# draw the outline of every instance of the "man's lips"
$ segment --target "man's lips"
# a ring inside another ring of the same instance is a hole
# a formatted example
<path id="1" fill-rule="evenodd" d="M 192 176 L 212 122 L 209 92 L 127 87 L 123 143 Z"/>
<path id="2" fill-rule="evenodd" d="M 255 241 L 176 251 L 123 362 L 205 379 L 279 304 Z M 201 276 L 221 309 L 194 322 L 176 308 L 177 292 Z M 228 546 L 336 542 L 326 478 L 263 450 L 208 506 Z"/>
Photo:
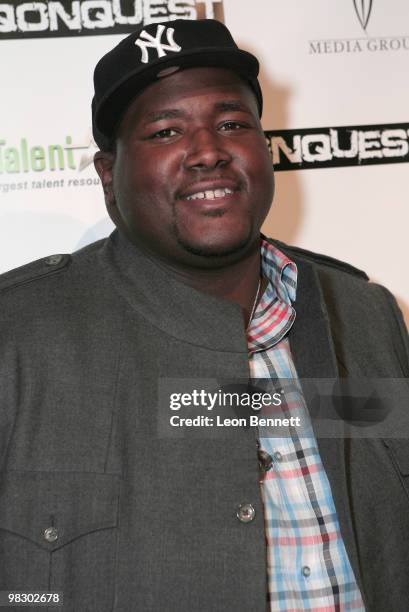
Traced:
<path id="1" fill-rule="evenodd" d="M 241 190 L 239 183 L 228 179 L 222 179 L 218 180 L 196 182 L 180 192 L 178 196 L 178 200 L 192 201 L 213 202 L 215 201 L 232 197 L 235 193 Z"/>

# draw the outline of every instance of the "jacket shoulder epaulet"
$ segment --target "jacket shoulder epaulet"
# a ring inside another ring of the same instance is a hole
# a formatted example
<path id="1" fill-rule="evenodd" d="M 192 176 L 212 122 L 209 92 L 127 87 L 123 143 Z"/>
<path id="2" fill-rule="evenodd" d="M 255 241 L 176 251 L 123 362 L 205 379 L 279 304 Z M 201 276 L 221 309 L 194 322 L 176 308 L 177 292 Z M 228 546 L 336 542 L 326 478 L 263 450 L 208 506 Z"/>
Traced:
<path id="1" fill-rule="evenodd" d="M 9 289 L 30 283 L 36 280 L 56 273 L 67 267 L 71 260 L 71 255 L 67 254 L 54 254 L 29 263 L 20 267 L 14 269 L 0 275 L 0 293 L 3 293 Z"/>
<path id="2" fill-rule="evenodd" d="M 355 267 L 350 264 L 332 257 L 318 253 L 313 252 L 299 247 L 290 246 L 277 240 L 270 241 L 291 258 L 292 255 L 316 264 L 327 266 L 350 274 L 359 277 L 368 281 L 370 279 L 365 272 Z"/>

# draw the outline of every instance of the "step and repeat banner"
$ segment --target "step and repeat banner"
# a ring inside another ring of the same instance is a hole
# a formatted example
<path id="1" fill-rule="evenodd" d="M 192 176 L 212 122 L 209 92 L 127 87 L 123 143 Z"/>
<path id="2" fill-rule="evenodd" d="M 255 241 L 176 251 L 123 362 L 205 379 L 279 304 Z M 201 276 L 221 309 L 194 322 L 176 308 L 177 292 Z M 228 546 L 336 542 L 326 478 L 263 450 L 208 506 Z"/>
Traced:
<path id="1" fill-rule="evenodd" d="M 409 284 L 407 247 L 409 184 L 409 4 L 407 0 L 177 0 L 41 0 L 34 2 L 0 0 L 1 99 L 0 103 L 0 273 L 50 253 L 70 252 L 110 233 L 112 226 L 105 213 L 102 189 L 92 161 L 96 148 L 91 135 L 92 70 L 100 57 L 140 24 L 180 18 L 193 19 L 208 17 L 224 21 L 240 45 L 259 56 L 262 68 L 260 78 L 265 98 L 263 123 L 276 174 L 276 197 L 263 231 L 286 242 L 337 257 L 365 270 L 374 281 L 381 282 L 394 292 L 409 322 Z"/>

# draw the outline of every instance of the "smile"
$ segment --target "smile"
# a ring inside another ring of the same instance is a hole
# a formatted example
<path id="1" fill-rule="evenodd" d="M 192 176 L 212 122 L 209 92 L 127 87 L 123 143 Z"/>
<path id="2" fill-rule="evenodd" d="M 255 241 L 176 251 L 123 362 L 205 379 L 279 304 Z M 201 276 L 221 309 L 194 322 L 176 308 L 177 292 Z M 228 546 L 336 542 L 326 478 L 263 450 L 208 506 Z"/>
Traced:
<path id="1" fill-rule="evenodd" d="M 186 200 L 195 200 L 199 199 L 214 200 L 219 198 L 223 198 L 234 193 L 233 189 L 225 188 L 217 188 L 219 189 L 202 191 L 190 195 L 186 197 Z"/>

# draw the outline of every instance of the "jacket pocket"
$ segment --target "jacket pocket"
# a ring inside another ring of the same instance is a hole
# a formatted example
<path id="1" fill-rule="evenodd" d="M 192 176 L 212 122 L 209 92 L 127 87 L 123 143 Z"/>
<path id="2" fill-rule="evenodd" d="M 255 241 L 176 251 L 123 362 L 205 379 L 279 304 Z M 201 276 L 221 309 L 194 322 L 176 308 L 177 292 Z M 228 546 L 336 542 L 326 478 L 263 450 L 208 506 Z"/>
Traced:
<path id="1" fill-rule="evenodd" d="M 55 472 L 27 472 L 11 471 L 0 474 L 0 590 L 39 591 L 59 591 L 63 593 L 65 611 L 109 612 L 113 608 L 117 529 L 119 489 L 119 478 L 110 475 L 83 473 Z"/>

